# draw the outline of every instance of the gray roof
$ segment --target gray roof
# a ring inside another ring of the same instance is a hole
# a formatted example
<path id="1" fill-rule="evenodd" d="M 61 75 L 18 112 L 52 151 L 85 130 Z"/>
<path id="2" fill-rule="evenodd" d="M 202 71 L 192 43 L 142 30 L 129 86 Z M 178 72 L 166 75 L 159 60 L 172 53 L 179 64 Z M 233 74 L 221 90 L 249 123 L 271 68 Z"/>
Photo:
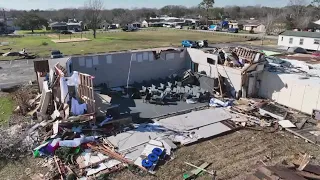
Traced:
<path id="1" fill-rule="evenodd" d="M 320 38 L 320 34 L 319 32 L 315 32 L 301 31 L 286 31 L 280 34 L 281 35 L 288 36 L 303 37 L 318 38 Z"/>

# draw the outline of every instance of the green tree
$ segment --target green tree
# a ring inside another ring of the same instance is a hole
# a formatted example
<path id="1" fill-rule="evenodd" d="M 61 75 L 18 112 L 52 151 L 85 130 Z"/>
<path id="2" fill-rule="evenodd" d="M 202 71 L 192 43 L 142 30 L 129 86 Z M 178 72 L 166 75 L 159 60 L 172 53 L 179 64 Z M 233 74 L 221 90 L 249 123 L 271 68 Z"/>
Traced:
<path id="1" fill-rule="evenodd" d="M 204 0 L 199 4 L 199 8 L 202 9 L 204 9 L 206 13 L 206 24 L 208 27 L 209 13 L 209 9 L 213 8 L 213 6 L 215 2 L 215 0 Z"/>
<path id="2" fill-rule="evenodd" d="M 15 23 L 18 26 L 22 28 L 20 29 L 27 30 L 31 30 L 33 34 L 34 32 L 34 30 L 43 28 L 41 27 L 43 26 L 47 26 L 48 24 L 47 20 L 43 18 L 32 12 L 25 12 L 20 18 L 19 17 Z"/>

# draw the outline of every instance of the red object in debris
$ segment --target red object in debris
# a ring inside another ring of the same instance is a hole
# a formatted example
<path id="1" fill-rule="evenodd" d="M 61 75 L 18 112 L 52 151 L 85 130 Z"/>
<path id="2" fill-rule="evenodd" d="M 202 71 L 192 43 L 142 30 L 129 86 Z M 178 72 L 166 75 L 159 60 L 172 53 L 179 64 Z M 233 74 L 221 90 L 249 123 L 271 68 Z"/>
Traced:
<path id="1" fill-rule="evenodd" d="M 320 57 L 320 52 L 318 51 L 311 54 L 314 56 L 316 56 Z"/>

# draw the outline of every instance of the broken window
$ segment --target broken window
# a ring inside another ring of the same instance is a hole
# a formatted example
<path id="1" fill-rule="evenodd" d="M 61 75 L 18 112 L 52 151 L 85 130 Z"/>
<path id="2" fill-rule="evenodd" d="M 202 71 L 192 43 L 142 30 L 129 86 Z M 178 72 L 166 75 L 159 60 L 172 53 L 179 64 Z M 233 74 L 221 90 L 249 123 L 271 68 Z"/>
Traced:
<path id="1" fill-rule="evenodd" d="M 83 66 L 81 67 L 85 66 L 85 58 L 84 57 L 80 57 L 79 60 L 79 66 Z"/>
<path id="2" fill-rule="evenodd" d="M 91 58 L 87 58 L 89 59 L 86 59 L 86 67 L 88 68 L 92 68 L 92 65 L 93 63 Z"/>
<path id="3" fill-rule="evenodd" d="M 149 55 L 149 61 L 153 61 L 154 60 L 154 56 L 153 52 L 150 52 Z"/>
<path id="4" fill-rule="evenodd" d="M 304 39 L 301 38 L 299 44 L 302 45 L 303 45 Z"/>
<path id="5" fill-rule="evenodd" d="M 112 57 L 113 56 L 109 55 L 107 57 L 106 55 L 107 63 L 108 64 L 112 64 Z"/>
<path id="6" fill-rule="evenodd" d="M 94 56 L 96 57 L 93 57 L 93 65 L 99 65 L 99 60 L 98 56 Z"/>
<path id="7" fill-rule="evenodd" d="M 292 44 L 293 42 L 293 38 L 289 38 L 289 44 Z"/>
<path id="8" fill-rule="evenodd" d="M 209 58 L 207 58 L 207 63 L 214 65 L 215 65 L 215 61 L 213 59 Z"/>
<path id="9" fill-rule="evenodd" d="M 131 57 L 132 59 L 130 60 L 134 61 L 137 61 L 136 53 L 133 53 Z"/>
<path id="10" fill-rule="evenodd" d="M 143 55 L 142 54 L 138 54 L 137 57 L 138 62 L 142 62 L 143 60 Z"/>
<path id="11" fill-rule="evenodd" d="M 143 60 L 148 60 L 149 59 L 148 52 L 143 52 Z"/>
<path id="12" fill-rule="evenodd" d="M 160 53 L 158 53 L 155 51 L 153 51 L 153 52 L 155 59 L 156 60 L 160 58 Z"/>

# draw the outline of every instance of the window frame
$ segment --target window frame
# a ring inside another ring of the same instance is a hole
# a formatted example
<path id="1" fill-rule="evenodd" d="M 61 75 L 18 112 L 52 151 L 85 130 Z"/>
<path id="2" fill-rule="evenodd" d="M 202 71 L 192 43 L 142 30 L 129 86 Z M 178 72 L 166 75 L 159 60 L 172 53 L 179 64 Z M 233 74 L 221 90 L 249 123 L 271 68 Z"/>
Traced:
<path id="1" fill-rule="evenodd" d="M 289 44 L 293 44 L 293 38 L 291 36 L 289 39 Z"/>
<path id="2" fill-rule="evenodd" d="M 300 38 L 299 41 L 299 45 L 303 45 L 304 43 L 304 38 Z M 301 42 L 302 42 L 302 43 L 301 44 Z"/>

